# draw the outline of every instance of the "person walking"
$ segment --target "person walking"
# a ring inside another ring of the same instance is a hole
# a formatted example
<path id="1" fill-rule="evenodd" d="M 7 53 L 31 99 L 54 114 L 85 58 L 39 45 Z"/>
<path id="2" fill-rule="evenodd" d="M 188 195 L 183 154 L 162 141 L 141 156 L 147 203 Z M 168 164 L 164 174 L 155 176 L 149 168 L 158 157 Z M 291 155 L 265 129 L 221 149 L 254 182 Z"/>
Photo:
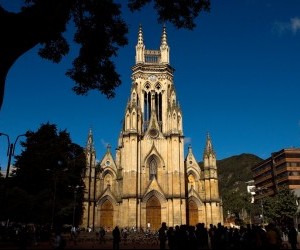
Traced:
<path id="1" fill-rule="evenodd" d="M 158 232 L 159 239 L 160 243 L 160 249 L 165 249 L 166 247 L 166 243 L 167 237 L 166 233 L 167 229 L 166 222 L 162 222 L 161 226 Z"/>
<path id="2" fill-rule="evenodd" d="M 112 232 L 113 240 L 113 249 L 119 249 L 119 245 L 121 240 L 121 236 L 120 231 L 117 225 Z"/>

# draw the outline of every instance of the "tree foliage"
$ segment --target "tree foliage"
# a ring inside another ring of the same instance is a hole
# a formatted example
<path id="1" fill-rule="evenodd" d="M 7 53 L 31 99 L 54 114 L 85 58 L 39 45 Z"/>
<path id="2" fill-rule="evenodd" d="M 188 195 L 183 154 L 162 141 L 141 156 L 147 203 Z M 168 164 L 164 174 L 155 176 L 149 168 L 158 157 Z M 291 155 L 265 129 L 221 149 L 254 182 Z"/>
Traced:
<path id="1" fill-rule="evenodd" d="M 64 36 L 68 23 L 73 22 L 75 27 L 74 40 L 80 47 L 79 54 L 73 61 L 73 67 L 65 73 L 76 83 L 72 90 L 77 94 L 84 95 L 90 90 L 97 90 L 111 98 L 115 96 L 115 89 L 121 84 L 120 76 L 117 72 L 112 59 L 117 56 L 119 48 L 127 45 L 128 26 L 122 18 L 121 4 L 116 3 L 112 0 L 27 0 L 19 13 L 8 12 L 0 4 L 0 30 L 2 35 L 0 42 L 0 110 L 3 102 L 5 81 L 9 70 L 17 59 L 35 46 L 40 45 L 39 56 L 57 63 L 69 52 L 69 43 Z M 195 0 L 191 1 L 175 0 L 170 1 L 152 0 L 128 0 L 127 5 L 132 12 L 139 10 L 152 2 L 158 16 L 158 22 L 169 22 L 178 28 L 192 29 L 196 26 L 194 21 L 201 11 L 210 11 L 210 0 Z"/>
<path id="2" fill-rule="evenodd" d="M 69 134 L 66 130 L 58 131 L 56 125 L 47 123 L 41 125 L 37 132 L 28 131 L 26 134 L 26 141 L 21 141 L 21 145 L 23 149 L 20 155 L 16 156 L 16 160 L 12 175 L 5 184 L 5 189 L 4 202 L 7 206 L 1 206 L 1 211 L 0 216 L 2 220 L 10 220 L 22 222 L 51 223 L 53 218 L 53 222 L 62 222 L 72 224 L 73 209 L 74 203 L 74 189 L 76 185 L 84 186 L 81 177 L 85 168 L 85 154 L 82 147 L 72 142 Z M 77 223 L 82 212 L 82 207 L 77 207 L 76 221 Z M 83 197 L 83 187 L 78 194 L 78 201 L 82 201 Z"/>
<path id="3" fill-rule="evenodd" d="M 245 192 L 232 192 L 231 194 L 229 193 L 225 193 L 225 194 L 222 198 L 223 201 L 227 201 L 225 202 L 223 202 L 223 210 L 225 215 L 228 215 L 228 211 L 232 217 L 233 214 L 236 218 L 239 218 L 242 211 L 245 210 L 248 212 L 249 212 L 251 208 L 250 203 L 251 205 L 251 196 L 249 193 Z"/>
<path id="4" fill-rule="evenodd" d="M 294 218 L 297 212 L 297 208 L 298 208 L 296 203 L 297 199 L 297 197 L 292 190 L 291 190 L 286 187 L 285 187 L 281 189 L 280 189 L 276 195 L 269 197 L 265 198 L 262 202 L 263 207 L 264 215 L 267 221 L 273 221 L 277 223 L 278 224 L 286 224 Z"/>

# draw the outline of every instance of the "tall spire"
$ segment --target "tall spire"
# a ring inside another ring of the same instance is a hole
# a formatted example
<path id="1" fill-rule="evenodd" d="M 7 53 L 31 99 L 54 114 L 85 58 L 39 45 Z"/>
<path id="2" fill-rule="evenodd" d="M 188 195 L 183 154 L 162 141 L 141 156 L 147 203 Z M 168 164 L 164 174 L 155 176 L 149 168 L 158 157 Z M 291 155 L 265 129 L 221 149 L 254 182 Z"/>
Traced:
<path id="1" fill-rule="evenodd" d="M 164 23 L 163 30 L 161 40 L 161 45 L 164 46 L 168 46 L 167 41 L 167 39 L 166 26 Z"/>
<path id="2" fill-rule="evenodd" d="M 207 133 L 206 144 L 206 146 L 204 152 L 204 157 L 205 155 L 207 156 L 211 155 L 215 155 L 215 152 L 214 152 L 211 140 L 209 133 Z"/>
<path id="3" fill-rule="evenodd" d="M 141 63 L 145 62 L 144 61 L 144 53 L 145 47 L 143 39 L 143 35 L 142 26 L 140 23 L 139 27 L 138 36 L 138 41 L 136 47 L 136 64 Z"/>
<path id="4" fill-rule="evenodd" d="M 143 35 L 142 26 L 140 23 L 139 27 L 138 36 L 138 41 L 137 45 L 139 46 L 143 46 L 144 45 L 143 40 Z"/>
<path id="5" fill-rule="evenodd" d="M 161 39 L 161 43 L 160 47 L 161 55 L 161 63 L 164 63 L 169 64 L 169 47 L 167 41 L 167 36 L 166 27 L 164 23 Z"/>
<path id="6" fill-rule="evenodd" d="M 92 129 L 90 128 L 88 136 L 87 145 L 86 147 L 88 151 L 94 151 L 94 143 Z"/>

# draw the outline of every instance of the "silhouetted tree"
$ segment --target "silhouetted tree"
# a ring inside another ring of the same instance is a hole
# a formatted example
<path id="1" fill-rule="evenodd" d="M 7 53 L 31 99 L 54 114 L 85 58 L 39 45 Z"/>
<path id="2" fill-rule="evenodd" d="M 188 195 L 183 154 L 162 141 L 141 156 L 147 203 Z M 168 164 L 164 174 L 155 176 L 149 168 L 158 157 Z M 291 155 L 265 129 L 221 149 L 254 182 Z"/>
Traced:
<path id="1" fill-rule="evenodd" d="M 90 90 L 96 89 L 109 98 L 115 97 L 115 88 L 121 84 L 120 77 L 111 58 L 117 55 L 119 48 L 127 45 L 128 41 L 126 36 L 128 32 L 128 27 L 121 17 L 121 5 L 110 0 L 27 0 L 19 13 L 8 12 L 0 4 L 0 30 L 1 34 L 0 45 L 0 110 L 3 102 L 5 82 L 8 71 L 18 58 L 38 44 L 42 46 L 38 52 L 41 57 L 57 63 L 69 52 L 69 45 L 63 34 L 66 30 L 66 25 L 72 20 L 75 26 L 74 42 L 80 45 L 79 56 L 73 60 L 73 68 L 65 72 L 76 83 L 72 90 L 77 94 L 84 95 Z M 202 10 L 209 11 L 210 5 L 210 0 L 197 0 L 191 1 L 175 0 L 169 1 L 153 0 L 155 9 L 158 14 L 158 22 L 169 21 L 178 28 L 194 29 L 195 25 L 194 20 Z M 151 0 L 128 0 L 128 7 L 133 12 L 152 2 Z"/>
<path id="2" fill-rule="evenodd" d="M 28 131 L 26 134 L 26 141 L 21 141 L 21 145 L 23 149 L 20 155 L 16 156 L 16 160 L 12 175 L 6 184 L 5 199 L 5 206 L 1 206 L 0 219 L 5 220 L 10 219 L 25 222 L 37 222 L 42 223 L 51 222 L 55 222 L 58 218 L 65 223 L 72 223 L 74 200 L 74 187 L 77 185 L 83 185 L 82 178 L 85 168 L 85 154 L 83 148 L 76 144 L 72 143 L 69 133 L 65 130 L 61 131 L 57 131 L 56 125 L 47 123 L 42 125 L 36 132 Z M 78 204 L 81 204 L 84 188 L 78 190 Z M 76 216 L 80 216 L 82 212 L 82 207 L 78 206 L 79 209 Z"/>

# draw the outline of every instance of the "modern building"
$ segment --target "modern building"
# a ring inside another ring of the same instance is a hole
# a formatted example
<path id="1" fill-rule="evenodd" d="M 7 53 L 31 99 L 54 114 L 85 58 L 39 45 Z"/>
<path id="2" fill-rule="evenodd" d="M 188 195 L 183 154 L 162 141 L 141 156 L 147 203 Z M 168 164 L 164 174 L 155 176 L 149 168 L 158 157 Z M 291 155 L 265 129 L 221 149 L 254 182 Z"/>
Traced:
<path id="1" fill-rule="evenodd" d="M 82 226 L 95 229 L 99 227 L 112 228 L 117 225 L 121 227 L 158 229 L 164 221 L 169 226 L 185 224 L 194 225 L 200 222 L 210 224 L 223 223 L 223 211 L 220 196 L 216 160 L 216 155 L 213 149 L 211 138 L 207 135 L 203 158 L 204 165 L 201 169 L 190 145 L 186 156 L 184 156 L 183 114 L 176 97 L 174 81 L 174 69 L 170 64 L 169 56 L 170 50 L 167 40 L 166 27 L 163 28 L 159 50 L 149 50 L 145 47 L 142 27 L 140 26 L 138 33 L 136 49 L 135 64 L 132 68 L 132 82 L 129 100 L 125 109 L 124 122 L 119 137 L 114 158 L 110 146 L 100 162 L 96 165 L 96 153 L 92 131 L 89 132 L 86 150 L 87 164 L 84 180 L 86 188 Z"/>
<path id="2" fill-rule="evenodd" d="M 251 180 L 246 182 L 247 186 L 247 194 L 248 192 L 251 196 L 251 203 L 254 203 L 254 199 L 256 192 L 255 193 L 256 189 L 256 188 L 254 184 L 254 180 Z"/>
<path id="3" fill-rule="evenodd" d="M 300 189 L 300 148 L 287 148 L 271 154 L 271 156 L 253 167 L 252 168 L 253 177 L 257 195 L 255 198 L 258 199 L 262 198 L 266 196 L 271 196 L 275 194 L 279 189 L 285 186 L 292 190 Z"/>

